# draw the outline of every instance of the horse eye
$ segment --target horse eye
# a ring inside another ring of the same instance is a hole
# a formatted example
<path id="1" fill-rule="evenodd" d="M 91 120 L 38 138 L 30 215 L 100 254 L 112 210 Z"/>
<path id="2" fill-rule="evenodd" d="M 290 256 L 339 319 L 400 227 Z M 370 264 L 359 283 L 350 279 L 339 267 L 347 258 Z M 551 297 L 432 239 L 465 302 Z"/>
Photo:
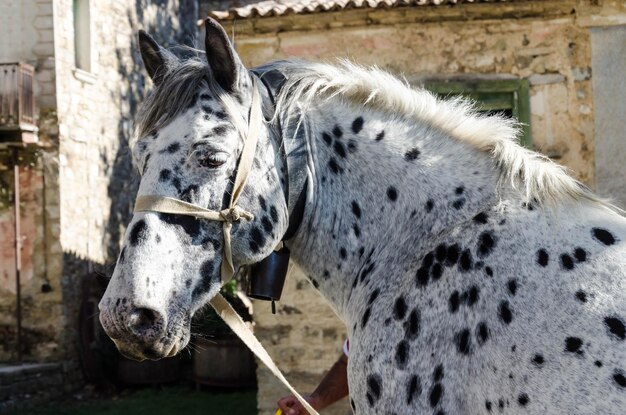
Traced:
<path id="1" fill-rule="evenodd" d="M 211 153 L 199 158 L 198 162 L 199 162 L 200 166 L 207 168 L 217 168 L 221 166 L 226 163 L 227 157 L 225 153 Z"/>

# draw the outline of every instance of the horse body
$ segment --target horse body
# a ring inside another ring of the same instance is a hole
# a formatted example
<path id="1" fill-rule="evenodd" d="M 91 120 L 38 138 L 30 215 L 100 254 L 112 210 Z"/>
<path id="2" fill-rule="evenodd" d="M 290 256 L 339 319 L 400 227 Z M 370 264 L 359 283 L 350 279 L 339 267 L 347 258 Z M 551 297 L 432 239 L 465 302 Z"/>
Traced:
<path id="1" fill-rule="evenodd" d="M 625 252 L 626 220 L 599 205 L 582 201 L 564 201 L 552 207 L 530 202 L 517 190 L 505 185 L 496 195 L 498 173 L 489 155 L 412 120 L 391 119 L 388 114 L 338 103 L 324 101 L 328 110 L 309 110 L 306 128 L 315 139 L 315 194 L 301 232 L 292 245 L 294 258 L 345 322 L 351 339 L 349 366 L 350 394 L 355 413 L 430 413 L 467 414 L 496 412 L 519 413 L 621 413 L 626 407 L 622 363 L 626 357 L 622 316 L 626 315 L 626 257 Z"/>
<path id="2" fill-rule="evenodd" d="M 378 70 L 282 62 L 257 70 L 261 80 L 268 71 L 279 71 L 285 80 L 264 92 L 275 97 L 275 123 L 260 132 L 255 161 L 239 203 L 254 215 L 254 220 L 232 224 L 232 257 L 237 266 L 253 263 L 268 255 L 284 235 L 292 207 L 302 188 L 286 186 L 296 174 L 307 176 L 306 208 L 299 229 L 287 243 L 295 260 L 345 323 L 350 337 L 349 379 L 351 403 L 357 414 L 596 413 L 623 413 L 626 408 L 626 286 L 626 220 L 550 162 L 512 143 L 516 132 L 507 120 L 473 116 L 462 103 L 441 104 L 427 93 L 412 90 Z M 201 58 L 180 62 L 149 39 L 141 38 L 142 56 L 157 85 L 142 114 L 134 156 L 143 174 L 139 194 L 169 196 L 218 211 L 225 205 L 243 143 L 236 137 L 248 115 L 253 76 L 243 68 L 221 27 L 207 22 L 207 64 Z M 188 342 L 190 317 L 219 290 L 222 240 L 219 224 L 186 217 L 153 212 L 136 212 L 128 229 L 122 253 L 100 308 L 102 324 L 123 352 L 134 358 L 158 358 L 177 353 Z M 286 140 L 297 140 L 297 151 L 288 152 L 289 176 L 281 152 Z"/>

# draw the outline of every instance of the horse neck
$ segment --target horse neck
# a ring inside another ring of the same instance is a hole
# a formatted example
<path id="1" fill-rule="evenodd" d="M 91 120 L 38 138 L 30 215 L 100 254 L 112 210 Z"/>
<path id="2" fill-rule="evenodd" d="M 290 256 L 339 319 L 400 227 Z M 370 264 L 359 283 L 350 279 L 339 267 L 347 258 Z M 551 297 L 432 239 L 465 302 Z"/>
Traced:
<path id="1" fill-rule="evenodd" d="M 423 124 L 381 112 L 363 110 L 335 99 L 308 111 L 302 126 L 307 134 L 310 190 L 301 227 L 289 244 L 294 260 L 317 287 L 344 321 L 349 321 L 353 302 L 359 300 L 350 295 L 355 278 L 365 279 L 384 272 L 385 264 L 419 257 L 437 244 L 437 238 L 455 226 L 468 220 L 495 202 L 496 170 L 488 155 Z M 285 138 L 293 136 L 293 129 L 286 128 Z"/>

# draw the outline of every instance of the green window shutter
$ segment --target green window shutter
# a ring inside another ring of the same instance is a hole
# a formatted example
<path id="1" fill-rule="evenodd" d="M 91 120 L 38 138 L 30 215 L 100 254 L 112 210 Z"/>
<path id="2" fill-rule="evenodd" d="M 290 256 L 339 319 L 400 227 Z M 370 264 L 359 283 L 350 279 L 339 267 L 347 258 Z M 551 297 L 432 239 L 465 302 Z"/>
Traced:
<path id="1" fill-rule="evenodd" d="M 529 82 L 525 79 L 508 79 L 486 80 L 429 80 L 421 82 L 425 88 L 444 98 L 460 95 L 476 101 L 477 108 L 482 112 L 495 113 L 502 113 L 507 116 L 517 119 L 521 124 L 521 131 L 520 144 L 528 148 L 532 148 L 532 141 L 530 123 Z"/>

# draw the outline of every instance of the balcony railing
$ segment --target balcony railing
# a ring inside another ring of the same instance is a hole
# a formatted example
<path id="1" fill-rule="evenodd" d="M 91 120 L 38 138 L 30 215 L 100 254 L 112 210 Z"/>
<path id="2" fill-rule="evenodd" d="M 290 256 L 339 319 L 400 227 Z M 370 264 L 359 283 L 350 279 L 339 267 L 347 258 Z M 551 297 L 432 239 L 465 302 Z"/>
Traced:
<path id="1" fill-rule="evenodd" d="M 35 103 L 33 86 L 34 68 L 30 65 L 23 63 L 10 63 L 8 64 L 0 64 L 0 142 L 14 141 L 23 142 L 37 142 L 35 116 Z"/>

